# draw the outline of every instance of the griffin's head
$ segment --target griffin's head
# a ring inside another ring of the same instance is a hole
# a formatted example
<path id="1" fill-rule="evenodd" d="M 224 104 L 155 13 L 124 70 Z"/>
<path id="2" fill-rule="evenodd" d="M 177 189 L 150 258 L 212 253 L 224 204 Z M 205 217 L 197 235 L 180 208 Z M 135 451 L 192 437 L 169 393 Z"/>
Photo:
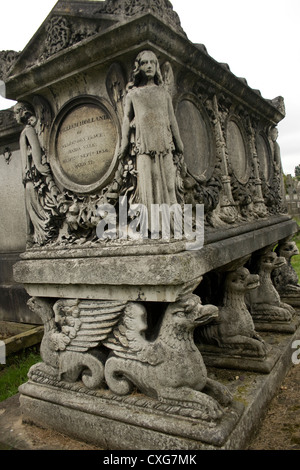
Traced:
<path id="1" fill-rule="evenodd" d="M 278 257 L 276 253 L 271 251 L 270 252 L 262 256 L 260 262 L 260 268 L 264 271 L 268 272 L 272 272 L 275 268 L 278 268 L 286 264 L 286 259 L 283 257 Z"/>
<path id="2" fill-rule="evenodd" d="M 228 274 L 226 278 L 225 285 L 226 290 L 232 291 L 238 293 L 244 293 L 250 290 L 257 288 L 259 285 L 259 275 L 254 274 L 250 274 L 249 270 L 243 267 L 241 267 L 235 271 Z"/>
<path id="3" fill-rule="evenodd" d="M 181 325 L 186 328 L 192 329 L 198 326 L 204 325 L 208 323 L 214 319 L 218 317 L 218 308 L 212 305 L 202 305 L 200 298 L 197 295 L 191 294 L 184 297 L 176 302 L 169 305 L 166 311 L 165 318 L 178 326 Z"/>
<path id="4" fill-rule="evenodd" d="M 27 304 L 31 311 L 35 313 L 44 321 L 53 316 L 53 311 L 51 305 L 44 299 L 36 297 L 33 297 L 28 300 Z"/>
<path id="5" fill-rule="evenodd" d="M 297 246 L 295 242 L 294 241 L 290 241 L 280 245 L 280 246 L 277 251 L 279 256 L 279 257 L 283 257 L 287 260 L 289 260 L 291 257 L 299 254 L 299 251 Z"/>

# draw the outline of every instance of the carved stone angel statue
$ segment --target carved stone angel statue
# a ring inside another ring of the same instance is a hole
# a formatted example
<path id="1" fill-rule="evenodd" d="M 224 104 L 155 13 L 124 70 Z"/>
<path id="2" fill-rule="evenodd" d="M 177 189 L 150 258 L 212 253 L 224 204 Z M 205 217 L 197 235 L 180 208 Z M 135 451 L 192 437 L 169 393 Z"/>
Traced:
<path id="1" fill-rule="evenodd" d="M 25 125 L 20 137 L 20 146 L 22 162 L 22 179 L 25 189 L 25 199 L 27 218 L 27 240 L 29 247 L 33 242 L 42 245 L 51 238 L 55 230 L 55 225 L 52 220 L 56 214 L 57 202 L 57 198 L 59 191 L 53 179 L 50 168 L 40 144 L 38 134 L 36 127 L 38 121 L 33 109 L 29 104 L 19 102 L 14 106 L 14 111 L 17 122 Z"/>
<path id="2" fill-rule="evenodd" d="M 127 85 L 128 92 L 126 97 L 122 130 L 122 137 L 120 153 L 120 158 L 126 158 L 130 153 L 135 156 L 137 175 L 137 189 L 132 202 L 143 204 L 150 214 L 152 204 L 166 204 L 170 205 L 178 203 L 176 188 L 177 170 L 174 161 L 174 153 L 183 154 L 183 146 L 170 95 L 164 86 L 159 64 L 157 57 L 152 51 L 145 50 L 138 54 L 135 61 L 132 82 Z"/>

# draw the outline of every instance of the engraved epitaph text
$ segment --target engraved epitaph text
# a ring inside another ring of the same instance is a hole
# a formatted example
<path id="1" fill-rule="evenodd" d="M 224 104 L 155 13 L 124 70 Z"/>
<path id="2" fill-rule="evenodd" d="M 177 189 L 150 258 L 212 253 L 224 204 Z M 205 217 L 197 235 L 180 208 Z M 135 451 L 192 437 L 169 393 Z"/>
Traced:
<path id="1" fill-rule="evenodd" d="M 55 149 L 56 161 L 64 180 L 65 186 L 80 185 L 87 187 L 94 184 L 102 180 L 108 172 L 114 158 L 118 135 L 116 125 L 110 114 L 105 107 L 97 104 L 88 103 L 75 106 L 65 115 L 61 121 L 57 131 Z"/>

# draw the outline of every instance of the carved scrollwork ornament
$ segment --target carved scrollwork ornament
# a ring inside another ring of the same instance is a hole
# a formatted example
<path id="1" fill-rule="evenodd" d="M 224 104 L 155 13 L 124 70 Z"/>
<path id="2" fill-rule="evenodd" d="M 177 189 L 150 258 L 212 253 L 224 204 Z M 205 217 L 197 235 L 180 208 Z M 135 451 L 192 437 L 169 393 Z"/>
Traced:
<path id="1" fill-rule="evenodd" d="M 48 22 L 46 26 L 46 37 L 44 50 L 40 59 L 45 60 L 51 56 L 97 33 L 99 27 L 90 25 L 80 25 L 74 24 L 64 16 L 53 16 Z"/>
<path id="2" fill-rule="evenodd" d="M 49 56 L 54 54 L 67 47 L 68 47 L 71 35 L 71 31 L 68 22 L 65 17 L 59 16 L 53 16 L 49 21 L 46 27 L 47 36 L 45 41 L 46 47 L 46 51 Z"/>

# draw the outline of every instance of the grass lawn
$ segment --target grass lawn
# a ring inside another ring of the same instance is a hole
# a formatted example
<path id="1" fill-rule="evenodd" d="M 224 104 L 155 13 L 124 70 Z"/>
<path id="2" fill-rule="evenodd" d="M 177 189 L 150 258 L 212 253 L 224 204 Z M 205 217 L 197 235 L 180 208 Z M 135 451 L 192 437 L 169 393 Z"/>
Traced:
<path id="1" fill-rule="evenodd" d="M 27 374 L 30 367 L 34 364 L 41 361 L 39 353 L 39 346 L 23 350 L 22 352 L 7 357 L 7 363 L 4 365 L 0 365 L 0 402 L 18 393 L 18 387 L 23 383 L 27 382 Z"/>
<path id="2" fill-rule="evenodd" d="M 299 281 L 300 279 L 300 255 L 299 255 L 292 257 L 291 263 L 298 276 Z M 296 236 L 295 239 L 295 241 L 300 253 L 300 240 L 299 236 Z"/>

